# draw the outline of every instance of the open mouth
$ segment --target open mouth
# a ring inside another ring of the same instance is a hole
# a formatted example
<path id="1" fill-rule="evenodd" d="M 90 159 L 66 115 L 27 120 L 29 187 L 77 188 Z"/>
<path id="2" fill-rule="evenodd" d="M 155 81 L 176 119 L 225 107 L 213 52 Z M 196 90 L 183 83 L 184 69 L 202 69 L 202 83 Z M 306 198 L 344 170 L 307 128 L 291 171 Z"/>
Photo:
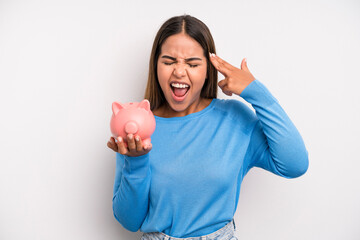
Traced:
<path id="1" fill-rule="evenodd" d="M 171 84 L 170 86 L 172 90 L 172 94 L 173 98 L 177 101 L 183 101 L 185 98 L 190 88 L 190 86 L 181 84 Z"/>
<path id="2" fill-rule="evenodd" d="M 171 87 L 172 91 L 173 92 L 175 96 L 180 97 L 182 97 L 188 92 L 189 88 L 190 87 L 182 88 Z"/>

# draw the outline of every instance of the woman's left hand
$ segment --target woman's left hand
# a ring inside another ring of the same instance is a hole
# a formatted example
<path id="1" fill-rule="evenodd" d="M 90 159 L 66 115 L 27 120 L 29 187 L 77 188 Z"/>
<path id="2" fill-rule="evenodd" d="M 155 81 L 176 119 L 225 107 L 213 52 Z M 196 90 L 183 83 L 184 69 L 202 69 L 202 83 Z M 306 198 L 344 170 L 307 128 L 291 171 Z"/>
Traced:
<path id="1" fill-rule="evenodd" d="M 235 94 L 240 95 L 243 90 L 253 81 L 256 79 L 250 72 L 247 66 L 247 63 L 245 57 L 242 61 L 241 65 L 241 69 L 235 67 L 225 61 L 216 55 L 210 54 L 210 59 L 213 66 L 226 78 L 218 82 L 218 85 L 226 95 L 230 96 L 234 93 Z"/>

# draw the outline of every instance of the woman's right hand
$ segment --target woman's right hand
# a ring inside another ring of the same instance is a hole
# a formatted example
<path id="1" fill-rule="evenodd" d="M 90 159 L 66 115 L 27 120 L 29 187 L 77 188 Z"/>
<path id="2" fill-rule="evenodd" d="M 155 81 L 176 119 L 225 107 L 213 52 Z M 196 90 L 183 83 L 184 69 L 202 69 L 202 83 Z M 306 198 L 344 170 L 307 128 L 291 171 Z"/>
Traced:
<path id="1" fill-rule="evenodd" d="M 117 142 L 116 143 L 114 137 L 111 137 L 107 144 L 108 147 L 114 151 L 127 156 L 136 157 L 144 155 L 148 153 L 152 149 L 152 145 L 150 142 L 150 146 L 143 146 L 142 140 L 141 140 L 140 136 L 131 134 L 127 134 L 127 143 L 128 147 L 125 147 L 124 141 L 125 140 L 120 137 L 117 138 Z"/>

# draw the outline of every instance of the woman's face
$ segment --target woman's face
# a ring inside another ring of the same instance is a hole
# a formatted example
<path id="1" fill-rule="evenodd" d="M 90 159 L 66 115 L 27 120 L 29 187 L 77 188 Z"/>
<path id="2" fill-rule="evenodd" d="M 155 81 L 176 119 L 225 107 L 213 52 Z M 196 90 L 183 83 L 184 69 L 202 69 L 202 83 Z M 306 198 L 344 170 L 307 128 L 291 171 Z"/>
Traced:
<path id="1" fill-rule="evenodd" d="M 183 33 L 177 34 L 167 38 L 161 47 L 161 52 L 157 64 L 157 74 L 160 85 L 172 113 L 169 113 L 175 116 L 184 116 L 196 111 L 196 109 L 200 102 L 200 94 L 206 78 L 207 76 L 207 61 L 204 55 L 201 45 L 195 40 L 189 36 Z"/>

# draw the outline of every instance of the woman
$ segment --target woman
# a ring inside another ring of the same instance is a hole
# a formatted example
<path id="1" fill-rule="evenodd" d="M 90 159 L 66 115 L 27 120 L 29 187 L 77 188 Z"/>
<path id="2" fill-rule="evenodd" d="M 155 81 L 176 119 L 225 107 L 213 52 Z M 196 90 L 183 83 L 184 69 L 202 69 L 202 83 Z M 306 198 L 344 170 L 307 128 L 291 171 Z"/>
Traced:
<path id="1" fill-rule="evenodd" d="M 149 100 L 156 120 L 156 128 L 149 147 L 143 145 L 139 136 L 128 135 L 126 139 L 110 139 L 108 146 L 116 152 L 116 172 L 114 188 L 113 209 L 115 217 L 127 230 L 144 232 L 142 239 L 171 239 L 178 238 L 201 239 L 235 239 L 233 217 L 237 206 L 241 183 L 247 172 L 253 167 L 259 167 L 286 178 L 295 178 L 305 173 L 308 167 L 308 154 L 300 134 L 280 105 L 263 84 L 251 74 L 244 59 L 241 64 L 241 69 L 235 67 L 215 55 L 215 46 L 210 32 L 204 23 L 193 17 L 186 15 L 170 18 L 162 25 L 155 38 L 150 59 L 149 74 L 145 97 Z M 226 95 L 236 94 L 252 104 L 256 113 L 236 99 L 217 99 L 217 85 Z M 224 80 L 217 82 L 217 70 L 225 76 Z M 128 141 L 128 148 L 124 147 L 124 141 Z"/>

